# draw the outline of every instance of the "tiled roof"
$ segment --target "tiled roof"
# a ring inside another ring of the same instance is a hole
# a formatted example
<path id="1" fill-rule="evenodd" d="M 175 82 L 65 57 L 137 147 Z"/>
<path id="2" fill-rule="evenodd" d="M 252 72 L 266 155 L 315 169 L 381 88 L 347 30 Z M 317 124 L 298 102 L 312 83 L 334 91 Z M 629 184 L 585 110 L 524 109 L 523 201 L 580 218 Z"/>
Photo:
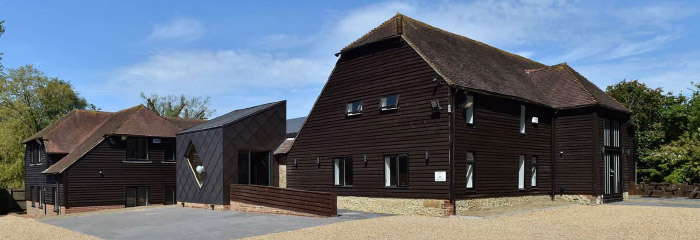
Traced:
<path id="1" fill-rule="evenodd" d="M 76 147 L 60 160 L 41 173 L 52 174 L 61 173 L 68 168 L 105 139 L 105 136 L 114 135 L 127 135 L 157 137 L 175 137 L 175 133 L 183 129 L 170 121 L 159 116 L 154 112 L 148 109 L 142 105 L 138 105 L 115 113 L 109 113 L 109 117 L 99 124 L 95 125 L 94 131 L 90 132 L 81 142 L 75 139 L 66 139 L 66 141 L 75 141 Z M 55 126 L 52 131 L 57 131 L 59 126 Z M 53 140 L 48 139 L 49 143 Z"/>
<path id="2" fill-rule="evenodd" d="M 53 154 L 58 153 L 68 154 L 72 151 L 93 132 L 114 113 L 84 110 L 73 110 L 47 127 L 38 132 L 28 139 L 23 142 L 25 143 L 34 140 L 43 139 L 47 153 Z"/>
<path id="3" fill-rule="evenodd" d="M 552 107 L 571 105 L 571 103 L 559 102 L 570 97 L 574 97 L 576 101 L 587 104 L 594 99 L 594 104 L 622 111 L 629 111 L 601 90 L 567 66 L 571 73 L 551 71 L 553 76 L 546 76 L 550 71 L 536 74 L 540 80 L 547 79 L 546 83 L 555 84 L 560 83 L 582 85 L 582 87 L 568 89 L 558 85 L 554 88 L 567 91 L 551 92 L 551 85 L 537 87 L 544 82 L 533 80 L 527 70 L 548 68 L 544 64 L 510 53 L 471 39 L 439 29 L 401 14 L 397 14 L 393 17 L 341 50 L 341 54 L 377 41 L 394 37 L 400 37 L 410 45 L 448 84 L 461 87 L 467 90 L 484 93 L 511 97 L 525 101 Z M 572 75 L 579 83 L 571 82 Z M 565 77 L 556 81 L 550 80 L 557 77 Z M 552 94 L 568 95 L 572 96 L 556 96 Z M 588 94 L 592 99 L 584 99 Z"/>

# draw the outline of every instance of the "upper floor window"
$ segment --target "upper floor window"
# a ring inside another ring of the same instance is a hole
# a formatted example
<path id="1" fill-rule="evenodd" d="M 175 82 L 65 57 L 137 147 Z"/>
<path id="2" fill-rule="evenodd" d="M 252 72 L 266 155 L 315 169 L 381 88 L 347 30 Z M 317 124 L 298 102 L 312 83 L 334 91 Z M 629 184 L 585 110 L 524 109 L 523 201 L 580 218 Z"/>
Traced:
<path id="1" fill-rule="evenodd" d="M 393 110 L 398 108 L 398 104 L 399 96 L 396 94 L 392 95 L 389 95 L 381 97 L 380 104 L 380 108 L 382 111 L 387 110 Z"/>
<path id="2" fill-rule="evenodd" d="M 472 125 L 474 124 L 474 100 L 472 95 L 468 95 L 466 96 L 465 111 L 465 119 L 467 124 Z"/>
<path id="3" fill-rule="evenodd" d="M 135 161 L 136 160 L 148 160 L 148 138 L 127 138 L 126 150 L 126 154 L 127 160 Z"/>
<path id="4" fill-rule="evenodd" d="M 169 162 L 174 162 L 175 160 L 175 146 L 176 144 L 175 139 L 165 139 L 163 140 L 164 154 L 164 161 Z"/>
<path id="5" fill-rule="evenodd" d="M 604 145 L 607 147 L 620 147 L 620 122 L 618 121 L 606 118 L 605 120 L 604 137 Z"/>
<path id="6" fill-rule="evenodd" d="M 334 158 L 334 186 L 348 186 L 352 185 L 353 171 L 352 159 L 345 157 L 346 158 L 340 157 L 342 158 Z"/>
<path id="7" fill-rule="evenodd" d="M 520 134 L 525 134 L 526 132 L 526 109 L 525 105 L 521 105 L 520 110 Z"/>
<path id="8" fill-rule="evenodd" d="M 44 160 L 41 155 L 41 145 L 37 143 L 33 142 L 27 144 L 27 150 L 26 154 L 30 163 L 39 163 L 44 161 Z"/>
<path id="9" fill-rule="evenodd" d="M 403 154 L 401 155 L 389 155 L 385 156 L 385 186 L 397 186 L 401 187 L 409 185 L 409 164 L 408 155 Z"/>
<path id="10" fill-rule="evenodd" d="M 362 113 L 362 101 L 360 100 L 356 101 L 355 101 L 347 103 L 346 110 L 346 114 L 347 116 L 351 116 L 358 115 Z"/>

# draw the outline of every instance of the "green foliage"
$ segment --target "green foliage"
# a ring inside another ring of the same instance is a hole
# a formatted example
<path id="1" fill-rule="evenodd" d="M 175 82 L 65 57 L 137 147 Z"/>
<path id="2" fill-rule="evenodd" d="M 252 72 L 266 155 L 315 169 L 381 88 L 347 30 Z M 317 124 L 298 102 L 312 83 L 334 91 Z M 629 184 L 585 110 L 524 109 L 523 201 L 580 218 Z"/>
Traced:
<path id="1" fill-rule="evenodd" d="M 174 95 L 160 96 L 156 94 L 151 94 L 149 98 L 143 93 L 141 93 L 141 97 L 146 101 L 146 107 L 162 116 L 173 117 L 177 117 L 189 119 L 207 119 L 216 111 L 209 109 L 210 97 L 203 98 L 201 97 L 193 97 L 189 99 L 183 95 L 178 96 Z"/>
<path id="2" fill-rule="evenodd" d="M 70 83 L 60 79 L 49 77 L 30 64 L 16 69 L 9 69 L 6 74 L 0 75 L 0 186 L 6 185 L 10 187 L 22 187 L 24 178 L 23 161 L 25 147 L 21 142 L 52 123 L 73 109 L 95 108 L 89 104 L 75 92 Z"/>
<path id="3" fill-rule="evenodd" d="M 4 35 L 5 29 L 3 25 L 4 21 L 0 20 L 0 35 L 1 37 L 3 33 Z M 3 69 L 3 66 L 1 62 L 0 63 L 0 71 L 4 70 Z M 3 54 L 1 51 L 0 54 L 0 62 L 2 59 Z"/>
<path id="4" fill-rule="evenodd" d="M 654 151 L 650 155 L 646 157 L 645 161 L 654 164 L 657 168 L 657 172 L 651 174 L 655 178 L 663 178 L 663 182 L 676 183 L 688 182 L 695 183 L 700 182 L 700 139 L 692 134 L 687 132 L 677 140 L 665 145 Z"/>
<path id="5" fill-rule="evenodd" d="M 643 182 L 658 182 L 665 181 L 672 182 L 698 180 L 698 171 L 693 172 L 693 164 L 698 164 L 700 157 L 697 146 L 700 129 L 700 85 L 692 84 L 697 88 L 691 89 L 692 93 L 690 98 L 680 95 L 674 95 L 670 93 L 665 93 L 659 88 L 653 89 L 638 81 L 623 81 L 607 88 L 607 93 L 633 111 L 630 121 L 635 131 L 635 137 L 634 141 L 637 157 L 638 176 Z"/>

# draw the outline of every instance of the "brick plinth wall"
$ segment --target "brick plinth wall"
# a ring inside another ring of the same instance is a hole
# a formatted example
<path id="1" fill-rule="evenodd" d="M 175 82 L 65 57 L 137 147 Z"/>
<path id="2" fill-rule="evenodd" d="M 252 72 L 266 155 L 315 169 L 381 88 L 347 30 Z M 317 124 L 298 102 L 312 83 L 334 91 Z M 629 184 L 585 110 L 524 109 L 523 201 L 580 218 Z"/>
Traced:
<path id="1" fill-rule="evenodd" d="M 178 201 L 177 206 L 192 208 L 204 209 L 209 210 L 216 210 L 221 211 L 228 210 L 230 206 L 226 205 L 208 204 L 199 203 L 179 202 Z"/>

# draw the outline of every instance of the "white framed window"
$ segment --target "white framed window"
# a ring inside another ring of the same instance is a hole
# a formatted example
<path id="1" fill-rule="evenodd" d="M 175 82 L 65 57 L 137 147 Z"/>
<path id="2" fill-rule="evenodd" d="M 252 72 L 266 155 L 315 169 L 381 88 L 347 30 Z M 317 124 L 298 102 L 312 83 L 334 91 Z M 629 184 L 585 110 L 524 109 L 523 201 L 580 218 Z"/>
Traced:
<path id="1" fill-rule="evenodd" d="M 351 186 L 352 184 L 353 171 L 352 164 L 352 159 L 345 157 L 341 157 L 337 158 L 334 158 L 334 186 Z"/>
<path id="2" fill-rule="evenodd" d="M 525 105 L 521 105 L 520 110 L 520 134 L 525 134 L 526 132 L 526 109 Z"/>
<path id="3" fill-rule="evenodd" d="M 538 165 L 537 156 L 532 156 L 531 159 L 532 162 L 530 163 L 532 164 L 531 169 L 531 187 L 537 187 L 537 175 Z"/>
<path id="4" fill-rule="evenodd" d="M 474 185 L 474 168 L 475 164 L 474 153 L 472 152 L 467 152 L 466 157 L 466 188 L 469 189 L 473 189 Z"/>
<path id="5" fill-rule="evenodd" d="M 466 96 L 465 111 L 465 119 L 467 124 L 472 125 L 474 124 L 474 100 L 472 95 L 468 95 Z"/>
<path id="6" fill-rule="evenodd" d="M 398 109 L 399 95 L 395 94 L 393 95 L 382 96 L 380 100 L 380 110 L 384 111 L 387 110 L 393 110 Z"/>
<path id="7" fill-rule="evenodd" d="M 359 115 L 362 113 L 362 102 L 363 101 L 360 100 L 356 101 L 350 102 L 346 104 L 346 116 L 350 116 Z"/>
<path id="8" fill-rule="evenodd" d="M 388 187 L 392 186 L 405 187 L 409 186 L 409 164 L 408 155 L 403 154 L 401 155 L 385 155 L 385 186 Z"/>
<path id="9" fill-rule="evenodd" d="M 520 155 L 519 158 L 518 177 L 518 189 L 522 189 L 521 190 L 525 188 L 525 155 Z"/>

